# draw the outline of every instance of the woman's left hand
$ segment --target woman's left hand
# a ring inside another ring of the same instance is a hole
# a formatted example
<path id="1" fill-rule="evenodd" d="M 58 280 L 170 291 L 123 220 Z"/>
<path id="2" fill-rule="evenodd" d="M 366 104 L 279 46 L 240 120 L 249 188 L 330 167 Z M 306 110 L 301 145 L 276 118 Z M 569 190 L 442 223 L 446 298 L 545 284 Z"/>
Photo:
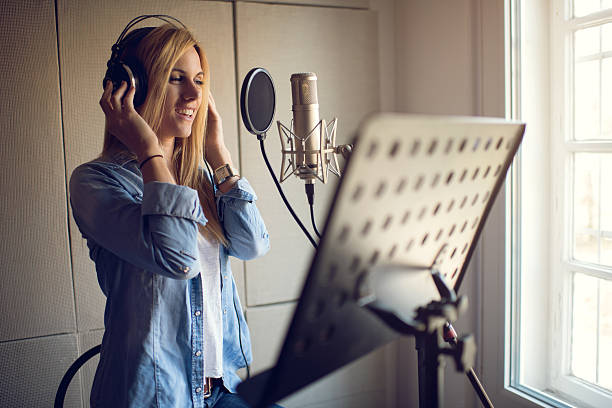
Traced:
<path id="1" fill-rule="evenodd" d="M 222 125 L 222 121 L 211 93 L 208 94 L 208 112 L 205 145 L 205 155 L 207 160 L 211 165 L 215 169 L 226 163 L 233 167 L 230 153 L 225 144 Z"/>

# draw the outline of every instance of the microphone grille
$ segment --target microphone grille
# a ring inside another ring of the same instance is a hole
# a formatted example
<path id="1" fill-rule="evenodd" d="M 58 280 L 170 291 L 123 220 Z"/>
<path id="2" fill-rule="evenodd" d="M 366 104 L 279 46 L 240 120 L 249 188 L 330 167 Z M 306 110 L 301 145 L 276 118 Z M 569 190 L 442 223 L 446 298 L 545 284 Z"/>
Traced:
<path id="1" fill-rule="evenodd" d="M 318 104 L 317 81 L 316 73 L 297 73 L 292 75 L 290 80 L 291 82 L 293 105 L 299 105 Z"/>

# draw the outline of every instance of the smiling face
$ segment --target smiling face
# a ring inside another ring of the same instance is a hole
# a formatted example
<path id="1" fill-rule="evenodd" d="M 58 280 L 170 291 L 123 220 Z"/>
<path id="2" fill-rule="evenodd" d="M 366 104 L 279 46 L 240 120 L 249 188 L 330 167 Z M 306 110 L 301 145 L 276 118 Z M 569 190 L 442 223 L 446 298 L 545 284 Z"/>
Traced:
<path id="1" fill-rule="evenodd" d="M 201 65 L 200 58 L 195 48 L 190 47 L 183 53 L 174 66 L 170 74 L 163 111 L 161 124 L 158 134 L 158 138 L 172 138 L 174 137 L 185 138 L 190 136 L 192 132 L 192 125 L 202 101 L 202 95 L 204 80 L 205 76 Z"/>

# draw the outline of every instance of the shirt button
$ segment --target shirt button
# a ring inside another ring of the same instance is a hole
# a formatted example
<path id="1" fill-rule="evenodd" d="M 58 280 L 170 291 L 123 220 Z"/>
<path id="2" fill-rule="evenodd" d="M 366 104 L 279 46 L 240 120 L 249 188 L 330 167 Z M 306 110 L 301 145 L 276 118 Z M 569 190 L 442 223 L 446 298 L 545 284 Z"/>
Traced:
<path id="1" fill-rule="evenodd" d="M 185 273 L 188 273 L 190 269 L 188 266 L 184 266 L 186 267 L 183 267 L 182 271 Z"/>
<path id="2" fill-rule="evenodd" d="M 197 311 L 193 314 L 195 314 L 195 316 L 200 316 L 201 315 L 201 311 L 197 310 L 199 311 Z"/>
<path id="3" fill-rule="evenodd" d="M 198 387 L 195 389 L 196 393 L 200 393 L 202 390 L 202 388 L 200 387 Z"/>
<path id="4" fill-rule="evenodd" d="M 195 356 L 199 357 L 202 353 L 200 353 L 202 352 L 198 350 L 197 352 L 196 350 Z"/>

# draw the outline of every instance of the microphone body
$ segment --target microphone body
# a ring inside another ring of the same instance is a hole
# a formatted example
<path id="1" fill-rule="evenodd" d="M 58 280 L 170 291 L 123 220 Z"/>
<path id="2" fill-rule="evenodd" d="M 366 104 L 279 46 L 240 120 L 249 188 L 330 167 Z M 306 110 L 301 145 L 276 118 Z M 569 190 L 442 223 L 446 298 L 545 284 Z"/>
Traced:
<path id="1" fill-rule="evenodd" d="M 321 147 L 321 135 L 322 129 L 320 124 L 317 85 L 317 78 L 315 73 L 297 73 L 292 75 L 290 79 L 292 94 L 293 132 L 297 139 L 295 145 L 295 155 L 296 165 L 301 169 L 297 175 L 307 183 L 314 183 L 317 173 L 319 162 L 319 158 Z"/>

